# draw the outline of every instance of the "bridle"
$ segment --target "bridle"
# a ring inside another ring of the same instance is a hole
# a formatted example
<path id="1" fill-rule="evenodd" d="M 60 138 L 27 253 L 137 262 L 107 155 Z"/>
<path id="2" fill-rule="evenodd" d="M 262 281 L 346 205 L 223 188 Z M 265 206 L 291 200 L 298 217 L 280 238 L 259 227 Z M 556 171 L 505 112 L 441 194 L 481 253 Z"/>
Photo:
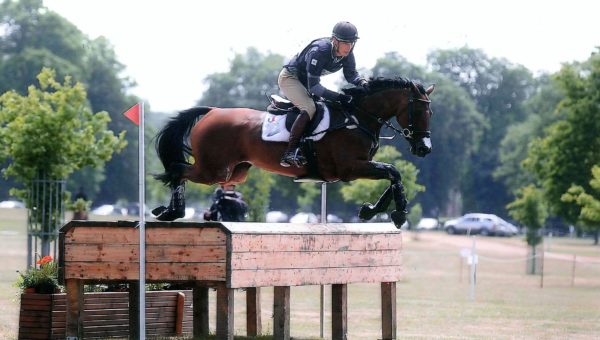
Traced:
<path id="1" fill-rule="evenodd" d="M 389 121 L 390 118 L 386 120 L 370 112 L 364 110 L 358 107 L 355 108 L 381 124 L 391 129 L 396 133 L 401 135 L 405 138 L 411 140 L 416 137 L 425 138 L 430 138 L 431 134 L 431 130 L 415 130 L 414 127 L 415 116 L 414 103 L 419 102 L 430 104 L 431 100 L 419 98 L 415 98 L 413 93 L 416 88 L 417 92 L 419 90 L 413 82 L 410 91 L 410 96 L 408 102 L 408 126 L 405 128 L 398 129 Z M 395 116 L 399 116 L 401 107 L 394 115 Z M 424 114 L 424 111 L 420 113 Z"/>

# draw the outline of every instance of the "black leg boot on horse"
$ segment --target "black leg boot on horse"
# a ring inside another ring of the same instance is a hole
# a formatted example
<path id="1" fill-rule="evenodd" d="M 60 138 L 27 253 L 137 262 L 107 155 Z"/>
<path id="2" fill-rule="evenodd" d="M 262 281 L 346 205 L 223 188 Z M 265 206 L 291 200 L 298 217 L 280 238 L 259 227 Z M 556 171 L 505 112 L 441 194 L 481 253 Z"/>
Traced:
<path id="1" fill-rule="evenodd" d="M 161 206 L 152 210 L 152 214 L 155 215 L 157 220 L 162 221 L 173 221 L 176 219 L 181 218 L 185 216 L 185 181 L 182 181 L 178 186 L 172 189 L 172 195 L 170 203 L 168 207 Z"/>
<path id="2" fill-rule="evenodd" d="M 284 153 L 280 161 L 280 165 L 284 167 L 289 167 L 292 165 L 299 167 L 305 166 L 307 163 L 306 157 L 303 155 L 302 151 L 299 146 L 302 137 L 310 121 L 310 117 L 306 111 L 301 111 L 300 115 L 297 117 L 290 130 L 290 135 L 287 149 Z"/>

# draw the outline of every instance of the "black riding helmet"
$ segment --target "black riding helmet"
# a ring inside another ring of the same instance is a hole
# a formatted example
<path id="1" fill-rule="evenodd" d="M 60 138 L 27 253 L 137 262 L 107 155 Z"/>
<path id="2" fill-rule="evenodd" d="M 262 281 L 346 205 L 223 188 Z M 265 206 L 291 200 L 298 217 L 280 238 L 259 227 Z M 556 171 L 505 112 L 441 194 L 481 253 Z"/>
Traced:
<path id="1" fill-rule="evenodd" d="M 345 21 L 341 21 L 336 24 L 333 29 L 332 36 L 338 40 L 343 42 L 347 42 L 354 43 L 358 39 L 359 39 L 356 27 L 352 23 Z"/>

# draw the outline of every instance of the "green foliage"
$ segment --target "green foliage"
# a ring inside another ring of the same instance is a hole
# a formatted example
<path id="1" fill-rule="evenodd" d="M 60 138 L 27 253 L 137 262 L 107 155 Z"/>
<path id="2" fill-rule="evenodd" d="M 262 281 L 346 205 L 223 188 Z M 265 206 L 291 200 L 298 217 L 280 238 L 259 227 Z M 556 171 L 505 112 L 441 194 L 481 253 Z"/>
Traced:
<path id="1" fill-rule="evenodd" d="M 63 84 L 56 81 L 54 71 L 44 68 L 38 77 L 40 87 L 29 86 L 27 96 L 20 95 L 15 91 L 9 91 L 0 96 L 0 161 L 9 161 L 8 165 L 3 171 L 4 176 L 11 176 L 25 185 L 42 173 L 46 178 L 58 179 L 65 178 L 75 170 L 85 166 L 99 167 L 112 157 L 113 152 L 121 150 L 126 144 L 123 133 L 116 137 L 106 126 L 110 119 L 106 112 L 93 113 L 88 106 L 85 89 L 81 83 L 72 84 L 70 77 L 66 77 Z M 24 192 L 16 193 L 24 199 Z"/>
<path id="2" fill-rule="evenodd" d="M 412 228 L 416 227 L 419 221 L 421 220 L 422 216 L 422 208 L 420 204 L 416 204 L 411 207 L 407 216 L 407 220 L 410 226 L 410 228 Z"/>
<path id="3" fill-rule="evenodd" d="M 401 159 L 401 153 L 391 146 L 383 146 L 374 157 L 375 160 L 386 163 L 393 164 L 402 175 L 402 180 L 405 190 L 406 196 L 409 201 L 413 200 L 418 192 L 422 192 L 426 189 L 416 182 L 419 171 L 413 164 Z M 343 200 L 360 204 L 367 202 L 376 202 L 381 194 L 385 191 L 390 184 L 388 180 L 381 180 L 375 181 L 367 179 L 358 179 L 342 187 L 341 191 Z M 388 208 L 390 212 L 396 207 L 392 204 Z"/>
<path id="4" fill-rule="evenodd" d="M 270 193 L 274 180 L 274 175 L 258 168 L 251 168 L 246 182 L 235 189 L 238 190 L 243 194 L 244 201 L 248 204 L 248 216 L 247 221 L 252 222 L 265 222 L 265 216 L 269 202 Z"/>
<path id="5" fill-rule="evenodd" d="M 543 195 L 541 191 L 533 185 L 530 185 L 519 190 L 517 194 L 517 198 L 514 201 L 507 205 L 510 215 L 516 220 L 527 227 L 526 241 L 529 245 L 534 247 L 541 242 L 541 237 L 539 231 L 543 226 L 548 215 L 546 206 L 543 199 Z"/>
<path id="6" fill-rule="evenodd" d="M 580 214 L 578 219 L 583 229 L 590 231 L 596 231 L 600 230 L 600 165 L 597 165 L 592 168 L 592 179 L 590 180 L 591 192 L 594 194 L 587 193 L 582 186 L 576 185 L 571 186 L 566 193 L 561 196 L 561 200 L 568 203 L 574 203 L 581 207 Z"/>
<path id="7" fill-rule="evenodd" d="M 23 293 L 24 290 L 28 288 L 34 288 L 36 293 L 54 293 L 56 289 L 60 287 L 58 280 L 58 264 L 49 256 L 45 256 L 36 262 L 36 267 L 27 269 L 25 273 L 19 272 L 19 276 L 15 285 Z"/>
<path id="8" fill-rule="evenodd" d="M 581 169 L 591 169 L 595 165 L 600 164 L 600 133 L 600 66 L 600 53 L 595 53 L 585 62 L 565 65 L 556 77 L 556 81 L 565 93 L 565 97 L 560 103 L 559 108 L 563 113 L 565 118 L 558 121 L 545 130 L 545 135 L 533 141 L 529 149 L 527 158 L 524 162 L 526 168 L 534 174 L 544 192 L 545 197 L 553 213 L 572 223 L 578 220 L 581 213 L 581 207 L 573 200 L 562 201 L 561 197 L 573 186 L 579 186 L 587 192 L 591 192 L 591 173 Z"/>
<path id="9" fill-rule="evenodd" d="M 78 199 L 72 202 L 68 202 L 66 206 L 67 209 L 74 212 L 83 212 L 90 211 L 92 203 L 92 201 L 87 201 L 81 198 L 78 198 Z"/>

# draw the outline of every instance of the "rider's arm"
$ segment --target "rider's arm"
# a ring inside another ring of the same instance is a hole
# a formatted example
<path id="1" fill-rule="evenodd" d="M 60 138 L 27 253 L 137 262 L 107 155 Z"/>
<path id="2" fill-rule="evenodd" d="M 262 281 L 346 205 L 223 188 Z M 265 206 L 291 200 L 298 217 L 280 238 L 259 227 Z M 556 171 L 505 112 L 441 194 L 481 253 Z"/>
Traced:
<path id="1" fill-rule="evenodd" d="M 343 71 L 345 79 L 350 83 L 359 86 L 364 79 L 357 73 L 355 59 L 353 52 L 349 52 L 351 53 L 342 61 L 343 67 Z"/>
<path id="2" fill-rule="evenodd" d="M 310 93 L 323 98 L 334 101 L 337 101 L 340 95 L 336 92 L 330 90 L 324 87 L 320 82 L 320 78 L 323 71 L 323 67 L 327 60 L 328 55 L 320 51 L 318 47 L 315 47 L 306 54 L 306 62 L 307 68 L 306 72 L 307 76 L 307 87 Z M 326 53 L 330 53 L 328 50 Z"/>

